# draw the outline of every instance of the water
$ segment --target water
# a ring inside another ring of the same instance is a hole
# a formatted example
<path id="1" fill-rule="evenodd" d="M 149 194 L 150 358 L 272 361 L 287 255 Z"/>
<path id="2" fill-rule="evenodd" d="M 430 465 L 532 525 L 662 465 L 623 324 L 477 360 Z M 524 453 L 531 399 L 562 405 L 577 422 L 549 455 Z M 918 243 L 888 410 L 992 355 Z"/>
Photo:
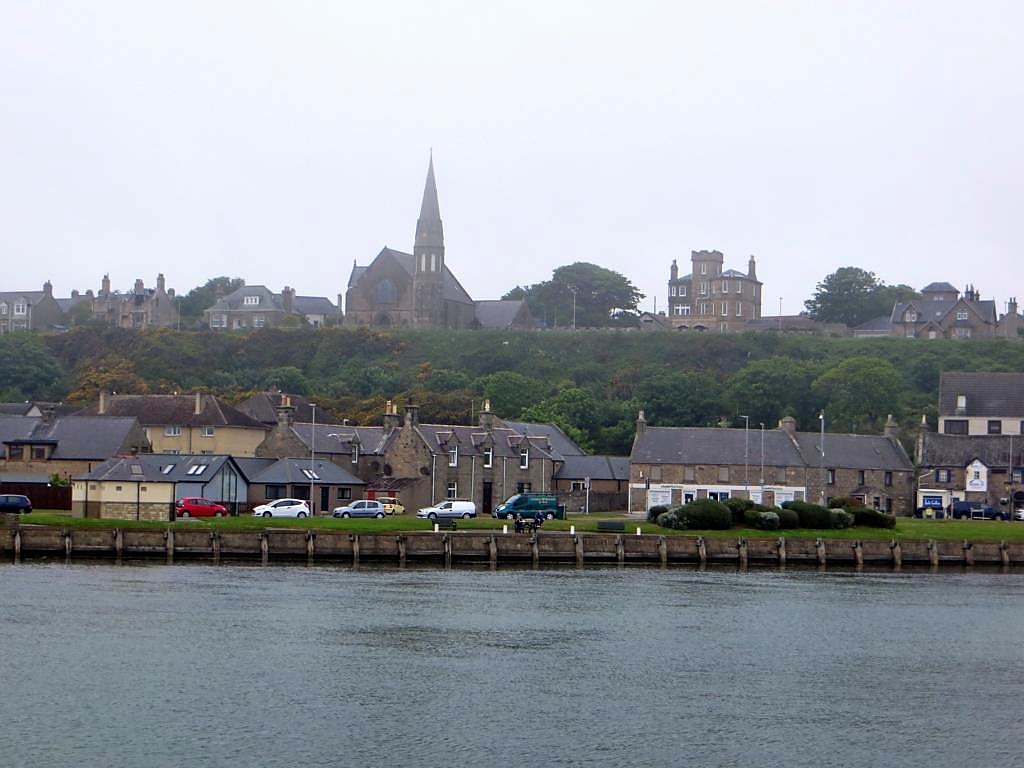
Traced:
<path id="1" fill-rule="evenodd" d="M 62 565 L 0 565 L 0 764 L 7 766 L 682 766 L 1023 766 L 1024 762 L 1022 575 L 993 573 L 874 573 L 670 568 L 444 570 L 440 569 Z"/>

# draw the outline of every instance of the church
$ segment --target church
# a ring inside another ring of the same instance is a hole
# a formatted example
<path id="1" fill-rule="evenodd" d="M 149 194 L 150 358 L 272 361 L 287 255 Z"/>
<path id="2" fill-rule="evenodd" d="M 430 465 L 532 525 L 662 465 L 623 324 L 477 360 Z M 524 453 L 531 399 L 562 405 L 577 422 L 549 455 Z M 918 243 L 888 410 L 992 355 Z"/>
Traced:
<path id="1" fill-rule="evenodd" d="M 412 254 L 384 247 L 368 266 L 353 265 L 345 297 L 344 325 L 359 326 L 461 329 L 476 328 L 532 328 L 533 320 L 525 301 L 474 301 L 446 265 L 443 229 L 439 208 L 433 163 L 431 155 Z"/>

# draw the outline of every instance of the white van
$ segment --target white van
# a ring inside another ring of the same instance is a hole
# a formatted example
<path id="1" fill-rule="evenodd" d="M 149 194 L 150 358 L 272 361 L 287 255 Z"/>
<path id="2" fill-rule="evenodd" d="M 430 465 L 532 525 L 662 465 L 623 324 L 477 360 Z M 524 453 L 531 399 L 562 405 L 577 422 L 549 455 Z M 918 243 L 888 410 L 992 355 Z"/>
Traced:
<path id="1" fill-rule="evenodd" d="M 468 519 L 476 517 L 476 507 L 474 502 L 470 501 L 451 500 L 447 500 L 434 506 L 423 508 L 417 512 L 417 517 L 431 519 L 431 520 L 459 518 L 464 519 Z"/>

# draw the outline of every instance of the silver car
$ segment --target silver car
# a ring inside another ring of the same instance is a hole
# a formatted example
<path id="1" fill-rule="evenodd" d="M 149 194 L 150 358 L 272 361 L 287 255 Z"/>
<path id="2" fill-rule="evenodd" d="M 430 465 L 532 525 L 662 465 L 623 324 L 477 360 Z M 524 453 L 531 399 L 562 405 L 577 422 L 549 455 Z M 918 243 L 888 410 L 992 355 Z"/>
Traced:
<path id="1" fill-rule="evenodd" d="M 384 503 L 378 500 L 360 500 L 355 501 L 348 505 L 336 508 L 332 511 L 332 517 L 337 518 L 350 518 L 361 517 L 384 518 L 387 514 L 387 510 Z"/>

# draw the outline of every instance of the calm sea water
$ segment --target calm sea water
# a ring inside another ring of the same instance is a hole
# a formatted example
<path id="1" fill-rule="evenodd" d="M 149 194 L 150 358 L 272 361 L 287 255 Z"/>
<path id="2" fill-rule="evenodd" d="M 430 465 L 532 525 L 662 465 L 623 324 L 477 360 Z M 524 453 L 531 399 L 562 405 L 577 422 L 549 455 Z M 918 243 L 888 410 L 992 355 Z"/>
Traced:
<path id="1" fill-rule="evenodd" d="M 500 570 L 20 564 L 0 566 L 0 764 L 6 766 L 927 766 L 1024 766 L 1024 576 L 1016 573 L 887 573 L 643 568 Z"/>

